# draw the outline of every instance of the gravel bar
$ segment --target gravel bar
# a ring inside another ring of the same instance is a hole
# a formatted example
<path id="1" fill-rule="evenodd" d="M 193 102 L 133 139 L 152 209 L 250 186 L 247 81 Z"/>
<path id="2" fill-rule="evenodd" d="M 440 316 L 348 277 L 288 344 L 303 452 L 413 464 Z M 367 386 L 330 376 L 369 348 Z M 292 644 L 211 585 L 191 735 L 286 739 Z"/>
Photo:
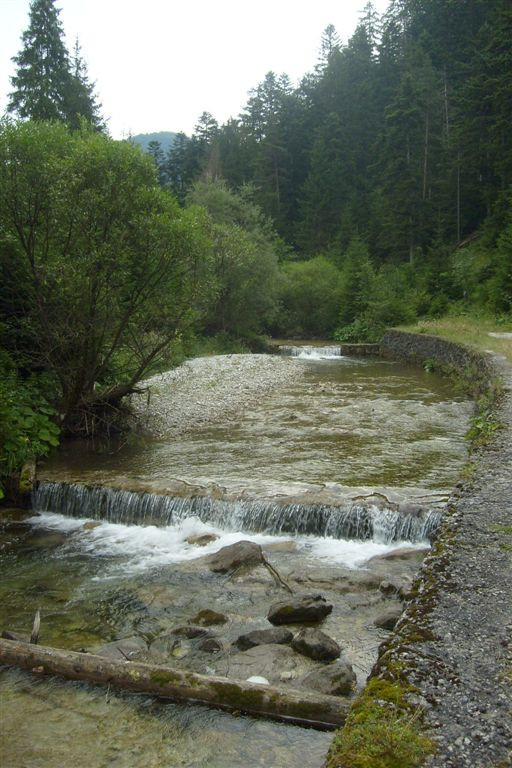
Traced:
<path id="1" fill-rule="evenodd" d="M 144 394 L 132 396 L 131 405 L 136 421 L 144 430 L 157 437 L 171 437 L 202 426 L 237 416 L 247 407 L 277 387 L 284 387 L 304 376 L 305 366 L 293 359 L 268 354 L 230 354 L 191 359 L 176 369 L 154 376 L 141 384 L 148 389 Z"/>

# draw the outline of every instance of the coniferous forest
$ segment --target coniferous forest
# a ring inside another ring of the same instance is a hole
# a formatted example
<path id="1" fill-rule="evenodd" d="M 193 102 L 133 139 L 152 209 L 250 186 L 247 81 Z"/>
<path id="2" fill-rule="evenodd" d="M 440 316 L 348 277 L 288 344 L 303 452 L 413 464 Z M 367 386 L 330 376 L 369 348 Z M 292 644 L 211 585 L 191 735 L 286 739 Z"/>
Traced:
<path id="1" fill-rule="evenodd" d="M 497 318 L 511 317 L 512 295 L 512 8 L 509 0 L 393 0 L 382 18 L 368 2 L 352 37 L 343 44 L 333 26 L 327 27 L 320 41 L 318 63 L 295 88 L 285 74 L 270 73 L 250 92 L 238 118 L 220 126 L 211 114 L 203 112 L 191 137 L 179 132 L 166 152 L 155 138 L 144 153 L 133 142 L 111 140 L 78 42 L 69 54 L 54 0 L 34 0 L 15 65 L 8 113 L 0 127 L 0 353 L 4 374 L 0 382 L 0 475 L 7 479 L 29 457 L 46 453 L 62 433 L 85 434 L 112 428 L 125 397 L 145 375 L 172 365 L 198 350 L 264 349 L 264 336 L 376 341 L 386 327 L 453 312 L 486 313 Z"/>

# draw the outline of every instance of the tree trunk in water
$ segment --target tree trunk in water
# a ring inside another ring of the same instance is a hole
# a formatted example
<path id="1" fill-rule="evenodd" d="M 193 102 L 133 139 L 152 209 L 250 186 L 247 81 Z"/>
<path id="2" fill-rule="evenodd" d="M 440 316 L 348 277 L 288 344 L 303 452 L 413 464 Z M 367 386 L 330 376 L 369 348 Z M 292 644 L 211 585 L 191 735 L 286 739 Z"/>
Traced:
<path id="1" fill-rule="evenodd" d="M 226 710 L 275 719 L 324 730 L 330 730 L 341 726 L 345 720 L 349 704 L 340 697 L 240 681 L 174 670 L 166 666 L 146 664 L 128 661 L 118 661 L 95 655 L 39 646 L 15 640 L 0 639 L 0 664 L 25 668 L 38 675 L 57 675 L 70 679 L 105 685 L 179 701 L 188 701 Z"/>

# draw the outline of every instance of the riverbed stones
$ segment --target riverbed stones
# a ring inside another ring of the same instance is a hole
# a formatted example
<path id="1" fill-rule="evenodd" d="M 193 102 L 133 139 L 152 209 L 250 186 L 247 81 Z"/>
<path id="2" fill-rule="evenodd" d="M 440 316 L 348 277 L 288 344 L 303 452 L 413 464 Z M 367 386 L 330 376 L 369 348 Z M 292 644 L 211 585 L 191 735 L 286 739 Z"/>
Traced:
<path id="1" fill-rule="evenodd" d="M 291 644 L 293 649 L 302 654 L 310 658 L 318 661 L 329 662 L 334 660 L 339 657 L 341 653 L 341 649 L 337 642 L 319 629 L 313 628 L 305 628 L 298 633 L 293 639 Z"/>
<path id="2" fill-rule="evenodd" d="M 397 577 L 394 577 L 381 581 L 379 588 L 382 594 L 389 596 L 397 596 L 402 600 L 407 600 L 411 597 L 412 589 L 412 578 L 406 574 L 403 574 Z"/>
<path id="3" fill-rule="evenodd" d="M 352 693 L 356 684 L 356 676 L 350 663 L 346 661 L 340 660 L 314 670 L 307 674 L 300 682 L 301 686 L 329 695 L 340 695 L 345 696 Z"/>
<path id="4" fill-rule="evenodd" d="M 267 644 L 287 644 L 291 643 L 293 636 L 292 632 L 280 627 L 261 630 L 255 630 L 239 636 L 234 643 L 235 646 L 244 651 L 257 646 Z"/>
<path id="5" fill-rule="evenodd" d="M 267 618 L 272 624 L 277 625 L 300 623 L 316 623 L 320 622 L 328 615 L 332 612 L 333 605 L 326 600 L 323 596 L 316 594 L 308 594 L 295 597 L 275 603 L 270 607 Z"/>
<path id="6" fill-rule="evenodd" d="M 243 567 L 254 567 L 263 563 L 263 557 L 261 547 L 253 542 L 243 540 L 222 548 L 217 552 L 204 558 L 204 561 L 210 570 L 217 573 L 225 573 Z"/>
<path id="7" fill-rule="evenodd" d="M 211 636 L 211 631 L 203 626 L 187 625 L 189 626 L 181 626 L 174 629 L 171 632 L 173 635 L 189 639 L 205 638 Z"/>

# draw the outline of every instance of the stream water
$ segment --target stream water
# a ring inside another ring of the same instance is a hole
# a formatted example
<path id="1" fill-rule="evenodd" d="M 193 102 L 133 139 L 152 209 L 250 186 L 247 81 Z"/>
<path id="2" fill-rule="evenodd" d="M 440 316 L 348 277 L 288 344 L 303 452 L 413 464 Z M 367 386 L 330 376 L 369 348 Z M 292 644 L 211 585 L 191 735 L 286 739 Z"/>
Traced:
<path id="1" fill-rule="evenodd" d="M 157 661 L 165 635 L 207 607 L 224 613 L 228 620 L 216 633 L 221 649 L 214 654 L 202 651 L 194 640 L 176 642 L 166 649 L 173 665 L 200 672 L 232 675 L 241 663 L 230 650 L 239 633 L 269 627 L 265 617 L 270 603 L 283 597 L 265 569 L 221 578 L 200 568 L 200 558 L 242 538 L 260 542 L 268 558 L 297 591 L 319 591 L 334 603 L 334 610 L 321 628 L 340 643 L 362 686 L 386 631 L 374 627 L 373 618 L 394 601 L 378 589 L 381 579 L 412 577 L 465 456 L 464 435 L 472 405 L 454 394 L 450 383 L 431 374 L 382 361 L 354 360 L 308 350 L 296 363 L 307 367 L 304 376 L 255 403 L 242 416 L 185 433 L 170 440 L 141 439 L 132 444 L 88 447 L 78 443 L 69 445 L 41 468 L 45 480 L 33 502 L 37 516 L 0 525 L 0 627 L 27 634 L 37 607 L 42 608 L 42 644 L 94 651 L 127 638 Z M 283 768 L 300 763 L 321 767 L 331 737 L 327 734 L 225 714 L 193 706 L 180 706 L 59 681 L 35 681 L 19 671 L 0 669 L 2 720 L 0 759 L 3 768 L 75 766 L 234 768 L 247 765 Z M 285 671 L 292 683 L 310 668 L 306 659 Z M 407 560 L 381 557 L 407 545 Z M 194 537 L 207 534 L 212 538 L 203 548 L 194 544 Z"/>

